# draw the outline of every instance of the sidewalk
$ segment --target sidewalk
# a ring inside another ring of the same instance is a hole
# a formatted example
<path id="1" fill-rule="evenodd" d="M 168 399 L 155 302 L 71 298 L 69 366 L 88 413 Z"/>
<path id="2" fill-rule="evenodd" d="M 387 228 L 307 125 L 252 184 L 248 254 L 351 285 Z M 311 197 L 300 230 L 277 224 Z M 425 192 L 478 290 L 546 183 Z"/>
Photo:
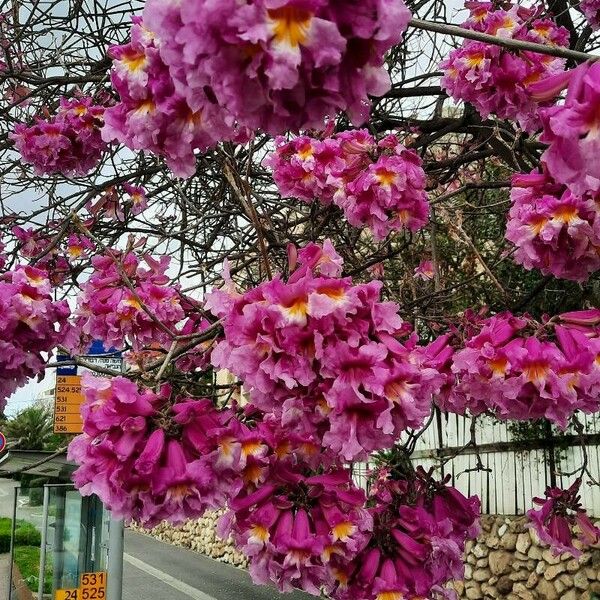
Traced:
<path id="1" fill-rule="evenodd" d="M 10 563 L 9 559 L 10 555 L 9 553 L 0 554 L 0 600 L 8 600 L 8 587 L 10 567 Z"/>

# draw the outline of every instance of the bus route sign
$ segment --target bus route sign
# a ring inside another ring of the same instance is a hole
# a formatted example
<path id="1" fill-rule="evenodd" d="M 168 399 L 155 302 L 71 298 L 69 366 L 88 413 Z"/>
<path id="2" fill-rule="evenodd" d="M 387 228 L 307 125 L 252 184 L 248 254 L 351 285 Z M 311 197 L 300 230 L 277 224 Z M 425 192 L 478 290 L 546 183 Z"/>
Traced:
<path id="1" fill-rule="evenodd" d="M 66 365 L 57 367 L 54 408 L 53 431 L 58 434 L 78 434 L 82 432 L 82 420 L 80 412 L 80 407 L 83 401 L 83 395 L 81 385 L 81 377 L 83 373 L 90 370 L 77 365 Z M 101 342 L 95 341 L 88 354 L 81 357 L 85 362 L 118 372 L 122 370 L 122 358 L 119 352 L 112 350 L 105 350 Z M 67 354 L 58 355 L 58 361 L 66 363 L 70 358 Z M 90 371 L 96 375 L 95 371 Z"/>

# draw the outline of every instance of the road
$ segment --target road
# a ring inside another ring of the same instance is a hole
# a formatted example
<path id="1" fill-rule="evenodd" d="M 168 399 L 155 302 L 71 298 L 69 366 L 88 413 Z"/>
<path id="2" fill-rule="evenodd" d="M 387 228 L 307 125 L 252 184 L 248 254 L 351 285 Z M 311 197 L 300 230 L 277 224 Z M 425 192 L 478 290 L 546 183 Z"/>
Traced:
<path id="1" fill-rule="evenodd" d="M 307 600 L 315 597 L 299 592 L 282 595 L 274 588 L 254 585 L 246 571 L 220 563 L 197 553 L 161 542 L 147 536 L 130 531 L 125 532 L 125 552 L 123 590 L 123 600 L 291 600 Z"/>
<path id="2" fill-rule="evenodd" d="M 0 478 L 0 517 L 8 517 L 12 518 L 14 498 L 14 489 L 19 483 L 10 479 Z M 25 496 L 24 498 L 19 498 L 17 512 L 17 518 L 26 520 L 32 523 L 39 529 L 41 529 L 42 521 L 42 506 L 30 507 L 24 503 L 29 499 Z"/>

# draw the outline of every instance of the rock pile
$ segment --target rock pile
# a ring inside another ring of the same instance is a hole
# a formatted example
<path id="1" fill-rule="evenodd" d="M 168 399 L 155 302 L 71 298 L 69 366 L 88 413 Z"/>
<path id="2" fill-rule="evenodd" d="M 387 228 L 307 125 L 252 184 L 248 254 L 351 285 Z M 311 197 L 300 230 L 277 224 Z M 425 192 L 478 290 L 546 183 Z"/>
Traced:
<path id="1" fill-rule="evenodd" d="M 133 529 L 145 533 L 162 541 L 193 550 L 222 562 L 243 568 L 247 567 L 247 559 L 234 548 L 230 540 L 223 540 L 216 535 L 216 522 L 223 512 L 207 512 L 202 518 L 190 521 L 180 526 L 175 527 L 164 522 L 151 529 L 144 529 L 135 524 L 129 525 Z"/>
<path id="2" fill-rule="evenodd" d="M 600 594 L 600 549 L 592 549 L 586 552 L 578 559 L 566 554 L 555 557 L 549 548 L 541 544 L 534 531 L 525 528 L 524 517 L 484 516 L 482 520 L 482 532 L 478 539 L 467 544 L 466 555 L 465 581 L 453 583 L 460 598 L 472 600 L 490 600 L 494 599 L 521 600 L 591 600 L 593 593 Z"/>

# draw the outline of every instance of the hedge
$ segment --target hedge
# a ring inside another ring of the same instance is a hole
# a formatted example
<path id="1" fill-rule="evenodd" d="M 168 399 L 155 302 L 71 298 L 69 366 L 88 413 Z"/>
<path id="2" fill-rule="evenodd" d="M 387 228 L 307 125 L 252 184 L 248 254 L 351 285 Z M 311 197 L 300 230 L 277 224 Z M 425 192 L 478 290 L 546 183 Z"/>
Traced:
<path id="1" fill-rule="evenodd" d="M 34 525 L 24 520 L 17 520 L 15 532 L 15 546 L 40 546 L 41 542 L 41 535 Z M 10 551 L 10 547 L 12 520 L 8 518 L 0 518 L 0 553 L 4 553 Z"/>

